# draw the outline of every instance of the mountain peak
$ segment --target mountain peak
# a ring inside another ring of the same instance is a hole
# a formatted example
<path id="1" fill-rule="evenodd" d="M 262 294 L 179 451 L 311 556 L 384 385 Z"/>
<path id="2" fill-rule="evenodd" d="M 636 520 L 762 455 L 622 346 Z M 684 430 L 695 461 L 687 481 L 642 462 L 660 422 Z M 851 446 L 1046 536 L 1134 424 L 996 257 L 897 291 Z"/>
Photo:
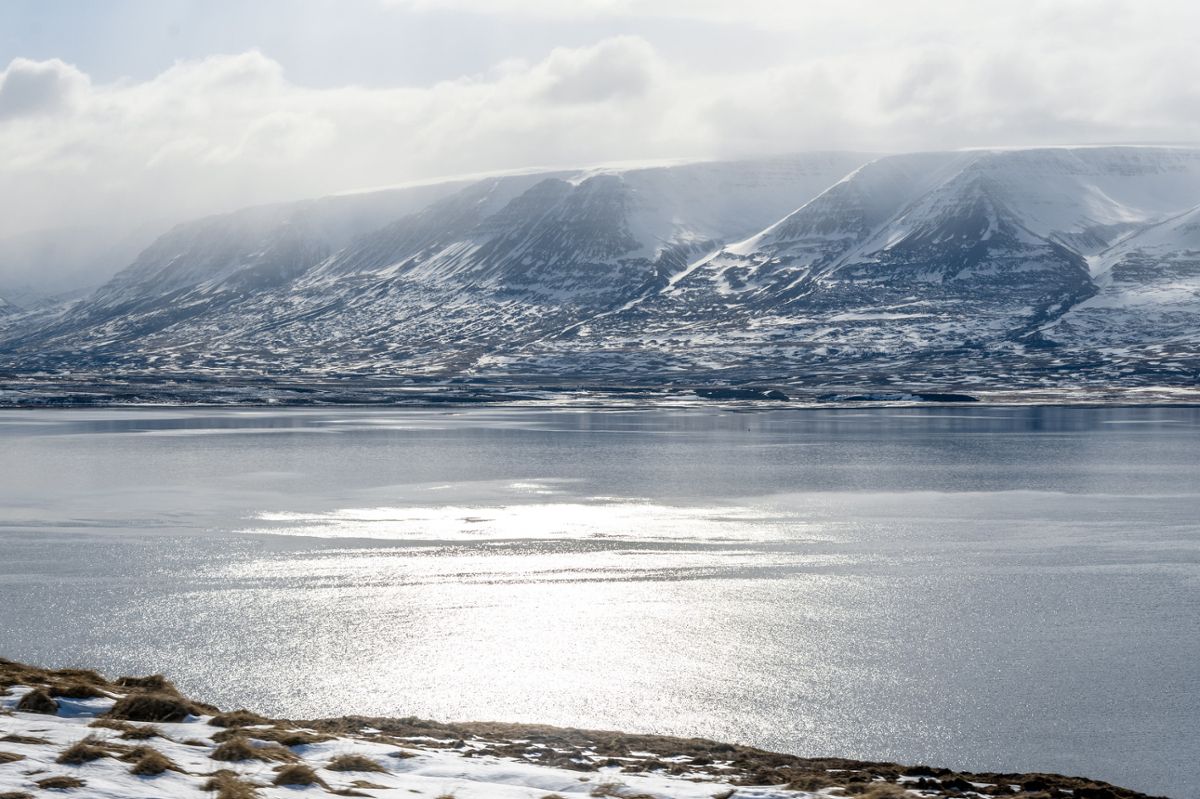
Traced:
<path id="1" fill-rule="evenodd" d="M 0 347 L 18 368 L 68 363 L 74 368 L 154 372 L 161 364 L 211 375 L 264 368 L 304 373 L 529 376 L 614 381 L 780 376 L 821 382 L 979 380 L 1009 379 L 1031 385 L 1064 380 L 1189 380 L 1198 366 L 1200 273 L 1200 152 L 1160 148 L 1055 148 L 866 156 L 831 153 L 768 159 L 495 176 L 464 184 L 253 209 L 182 225 L 162 236 L 103 289 L 67 308 L 22 314 L 6 325 Z M 1166 332 L 1176 344 L 1153 343 Z"/>

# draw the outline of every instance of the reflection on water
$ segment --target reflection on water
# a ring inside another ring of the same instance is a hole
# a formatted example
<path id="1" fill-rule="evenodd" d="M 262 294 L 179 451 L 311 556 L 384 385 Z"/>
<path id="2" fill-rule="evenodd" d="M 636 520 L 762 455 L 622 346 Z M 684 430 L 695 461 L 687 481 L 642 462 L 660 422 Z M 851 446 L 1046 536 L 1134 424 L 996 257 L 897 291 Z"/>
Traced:
<path id="1" fill-rule="evenodd" d="M 779 517 L 764 514 L 762 510 L 735 506 L 667 506 L 644 500 L 636 501 L 612 497 L 589 497 L 582 501 L 559 501 L 544 495 L 541 502 L 528 501 L 469 505 L 424 505 L 341 509 L 319 513 L 261 512 L 254 517 L 262 524 L 243 531 L 326 537 L 450 541 L 618 538 L 645 541 L 668 539 L 703 540 L 734 540 L 759 539 L 783 528 L 791 539 L 801 523 L 789 516 Z M 536 495 L 556 494 L 535 484 L 517 484 L 518 490 L 537 485 Z"/>
<path id="2" fill-rule="evenodd" d="M 450 411 L 108 411 L 0 412 L 0 656 L 125 671 L 164 671 L 212 702 L 297 717 L 353 712 L 466 719 L 488 718 L 705 735 L 804 753 L 934 762 L 967 768 L 1083 772 L 1153 792 L 1199 797 L 1200 527 L 1196 467 L 1200 412 L 1188 409 L 984 409 L 966 411 Z"/>

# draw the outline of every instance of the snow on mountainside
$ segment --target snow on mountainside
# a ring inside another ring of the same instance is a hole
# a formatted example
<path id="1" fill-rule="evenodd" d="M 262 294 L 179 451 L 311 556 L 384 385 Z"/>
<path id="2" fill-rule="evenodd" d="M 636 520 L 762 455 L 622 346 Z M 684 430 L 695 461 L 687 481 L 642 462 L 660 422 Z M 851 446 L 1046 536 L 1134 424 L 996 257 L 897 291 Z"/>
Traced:
<path id="1" fill-rule="evenodd" d="M 387 215 L 375 195 L 361 195 L 359 208 L 330 201 L 245 211 L 179 227 L 156 242 L 109 284 L 59 317 L 20 323 L 0 344 L 19 369 L 50 366 L 215 372 L 267 369 L 289 374 L 425 375 L 620 381 L 679 379 L 766 379 L 797 382 L 934 385 L 1010 381 L 1028 386 L 1078 381 L 1192 382 L 1199 371 L 1197 290 L 1200 285 L 1200 151 L 1174 148 L 1090 147 L 863 156 L 833 152 L 764 160 L 501 176 L 404 196 L 405 210 Z"/>
<path id="2" fill-rule="evenodd" d="M 150 352 L 156 363 L 234 365 L 270 351 L 302 367 L 318 367 L 331 357 L 350 369 L 404 363 L 413 368 L 458 368 L 477 358 L 481 350 L 540 335 L 547 324 L 562 325 L 656 286 L 697 247 L 717 248 L 728 237 L 743 237 L 820 191 L 864 160 L 863 155 L 819 154 L 736 163 L 700 163 L 666 167 L 510 176 L 481 180 L 337 249 L 294 222 L 291 210 L 268 209 L 213 218 L 172 231 L 143 253 L 135 264 L 69 313 L 15 343 L 22 349 L 83 349 L 82 359 L 136 359 Z"/>
<path id="3" fill-rule="evenodd" d="M 696 263 L 661 293 L 573 331 L 574 341 L 543 342 L 535 352 L 502 361 L 513 372 L 567 370 L 623 374 L 647 362 L 682 374 L 747 373 L 781 380 L 798 371 L 830 381 L 870 373 L 883 380 L 893 372 L 936 382 L 942 375 L 1031 368 L 1055 379 L 1070 366 L 1045 353 L 1039 329 L 1099 290 L 1088 269 L 1094 254 L 1200 198 L 1200 152 L 1127 147 L 887 156 L 869 163 L 763 232 Z"/>
<path id="4" fill-rule="evenodd" d="M 1085 347 L 1133 353 L 1151 364 L 1164 359 L 1191 355 L 1200 350 L 1200 205 L 1189 211 L 1129 237 L 1094 260 L 1099 269 L 1096 279 L 1099 289 L 1096 295 L 1076 306 L 1042 332 L 1047 339 L 1069 348 Z"/>
<path id="5" fill-rule="evenodd" d="M 1055 241 L 1085 255 L 1094 254 L 1116 243 L 1124 235 L 1177 213 L 1195 204 L 1200 176 L 1200 156 L 1195 150 L 1162 148 L 1112 147 L 1104 148 L 1058 148 L 982 153 L 967 169 L 989 182 L 1004 204 L 1020 214 L 1022 223 L 1035 235 Z"/>
<path id="6" fill-rule="evenodd" d="M 231 300 L 280 286 L 349 241 L 399 215 L 410 213 L 454 191 L 460 184 L 446 183 L 360 194 L 336 196 L 295 203 L 250 208 L 179 225 L 156 239 L 126 268 L 84 300 L 61 309 L 50 309 L 33 317 L 29 326 L 17 332 L 16 346 L 71 347 L 87 348 L 108 343 L 137 343 L 137 337 L 190 317 L 220 313 Z"/>
<path id="7" fill-rule="evenodd" d="M 127 231 L 90 228 L 62 228 L 29 232 L 0 240 L 0 293 L 11 302 L 24 308 L 37 308 L 79 298 L 93 291 L 130 263 L 144 246 L 168 226 L 153 220 L 148 220 Z"/>

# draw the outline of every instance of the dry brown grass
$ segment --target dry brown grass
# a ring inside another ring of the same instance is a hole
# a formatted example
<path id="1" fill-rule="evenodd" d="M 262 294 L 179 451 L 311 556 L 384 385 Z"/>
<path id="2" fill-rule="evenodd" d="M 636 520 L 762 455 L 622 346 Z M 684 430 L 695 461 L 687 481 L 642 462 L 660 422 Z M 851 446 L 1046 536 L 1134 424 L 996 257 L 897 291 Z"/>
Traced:
<path id="1" fill-rule="evenodd" d="M 119 755 L 118 759 L 130 763 L 135 762 L 148 754 L 157 750 L 148 745 L 140 745 L 127 749 Z"/>
<path id="2" fill-rule="evenodd" d="M 333 771 L 366 772 L 377 772 L 386 773 L 386 769 L 373 759 L 361 755 L 343 754 L 332 759 L 324 768 Z"/>
<path id="3" fill-rule="evenodd" d="M 58 710 L 58 704 L 49 694 L 46 690 L 38 688 L 25 694 L 15 706 L 18 711 L 48 715 L 55 715 Z"/>
<path id="4" fill-rule="evenodd" d="M 110 695 L 100 689 L 93 683 L 75 680 L 64 682 L 52 683 L 48 689 L 49 696 L 60 697 L 78 699 L 106 697 Z"/>
<path id="5" fill-rule="evenodd" d="M 25 685 L 43 692 L 50 697 L 86 698 L 106 695 L 103 690 L 109 683 L 100 675 L 92 670 L 71 668 L 50 670 L 15 662 L 0 658 L 0 692 L 7 693 L 8 688 L 15 685 Z"/>
<path id="6" fill-rule="evenodd" d="M 70 776 L 55 776 L 40 780 L 35 783 L 40 789 L 55 790 L 61 790 L 85 787 L 86 783 L 84 780 Z"/>
<path id="7" fill-rule="evenodd" d="M 308 745 L 333 740 L 333 736 L 302 730 L 277 727 L 267 728 L 226 728 L 212 735 L 212 741 L 219 743 L 226 741 L 234 737 L 247 737 L 281 744 L 288 747 Z"/>
<path id="8" fill-rule="evenodd" d="M 302 786 L 319 785 L 327 789 L 329 788 L 328 784 L 310 767 L 304 764 L 294 763 L 280 767 L 273 781 L 275 786 Z"/>
<path id="9" fill-rule="evenodd" d="M 33 795 L 22 791 L 15 791 L 13 792 L 6 792 L 0 793 L 0 799 L 34 799 Z"/>
<path id="10" fill-rule="evenodd" d="M 893 783 L 882 781 L 877 781 L 866 786 L 861 792 L 857 794 L 860 799 L 899 799 L 899 797 L 913 797 L 910 793 L 900 786 Z"/>
<path id="11" fill-rule="evenodd" d="M 258 799 L 259 793 L 255 784 L 243 779 L 233 771 L 222 770 L 212 774 L 208 780 L 203 784 L 202 789 L 207 792 L 215 792 L 215 799 Z"/>
<path id="12" fill-rule="evenodd" d="M 8 752 L 0 751 L 0 764 L 4 764 L 16 762 L 25 759 L 24 755 Z"/>
<path id="13" fill-rule="evenodd" d="M 175 686 L 161 674 L 141 676 L 120 676 L 113 682 L 120 687 L 151 691 L 177 693 Z"/>
<path id="14" fill-rule="evenodd" d="M 593 797 L 615 797 L 621 799 L 655 799 L 651 795 L 642 793 L 636 794 L 627 793 L 627 786 L 620 782 L 616 781 L 606 781 L 596 785 L 588 794 Z"/>
<path id="15" fill-rule="evenodd" d="M 99 685 L 107 684 L 109 682 L 100 673 L 92 669 L 72 668 L 61 668 L 53 671 L 53 676 L 58 679 L 63 680 L 69 680 L 86 682 Z"/>
<path id="16" fill-rule="evenodd" d="M 255 748 L 244 737 L 235 736 L 222 743 L 214 749 L 210 756 L 214 760 L 230 762 L 239 762 L 255 758 Z"/>
<path id="17" fill-rule="evenodd" d="M 148 722 L 182 722 L 190 715 L 196 713 L 197 709 L 193 704 L 174 694 L 163 692 L 135 692 L 127 695 L 118 700 L 105 716 L 109 718 Z"/>
<path id="18" fill-rule="evenodd" d="M 41 737 L 20 735 L 16 734 L 7 734 L 0 738 L 0 742 L 30 745 L 46 745 L 50 743 L 47 739 Z"/>
<path id="19" fill-rule="evenodd" d="M 840 784 L 826 774 L 812 773 L 814 774 L 807 774 L 792 780 L 786 786 L 787 790 L 799 791 L 811 793 L 817 792 L 825 788 L 831 787 Z"/>
<path id="20" fill-rule="evenodd" d="M 242 709 L 217 714 L 210 719 L 208 723 L 213 726 L 232 728 L 272 724 L 270 720 L 248 710 Z"/>
<path id="21" fill-rule="evenodd" d="M 98 728 L 109 729 L 122 732 L 133 727 L 130 723 L 117 719 L 109 719 L 101 717 L 89 722 L 87 726 L 91 728 Z"/>
<path id="22" fill-rule="evenodd" d="M 272 741 L 289 747 L 302 746 L 333 740 L 333 736 L 302 730 L 293 730 L 277 728 L 263 730 L 254 730 L 250 733 L 253 737 L 263 740 Z"/>
<path id="23" fill-rule="evenodd" d="M 169 770 L 176 771 L 182 771 L 182 769 L 168 757 L 157 750 L 147 747 L 138 747 L 145 750 L 130 769 L 130 773 L 139 776 L 157 776 Z"/>
<path id="24" fill-rule="evenodd" d="M 255 746 L 248 739 L 239 736 L 231 738 L 222 743 L 214 749 L 210 756 L 214 760 L 230 762 L 240 762 L 253 759 L 271 762 L 289 762 L 298 759 L 291 751 L 281 746 L 274 744 L 263 746 Z"/>
<path id="25" fill-rule="evenodd" d="M 145 740 L 164 737 L 159 729 L 153 726 L 149 725 L 143 726 L 132 726 L 124 731 L 119 737 L 125 740 Z"/>
<path id="26" fill-rule="evenodd" d="M 111 756 L 111 752 L 96 739 L 90 736 L 73 744 L 59 754 L 55 762 L 61 764 L 78 765 Z"/>
<path id="27" fill-rule="evenodd" d="M 119 737 L 125 740 L 145 740 L 158 737 L 165 737 L 159 729 L 153 725 L 133 723 L 119 719 L 97 718 L 87 725 L 92 728 L 108 729 L 121 733 Z"/>

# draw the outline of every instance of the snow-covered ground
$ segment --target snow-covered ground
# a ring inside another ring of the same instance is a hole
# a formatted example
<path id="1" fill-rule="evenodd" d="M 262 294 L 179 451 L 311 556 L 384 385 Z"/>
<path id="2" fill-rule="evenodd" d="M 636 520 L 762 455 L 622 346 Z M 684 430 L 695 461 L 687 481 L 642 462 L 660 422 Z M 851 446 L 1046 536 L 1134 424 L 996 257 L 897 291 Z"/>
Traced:
<path id="1" fill-rule="evenodd" d="M 452 796 L 458 799 L 525 799 L 557 794 L 563 796 L 633 796 L 707 799 L 733 789 L 740 798 L 765 799 L 806 795 L 772 787 L 736 787 L 706 774 L 627 774 L 616 765 L 585 772 L 475 753 L 489 747 L 488 741 L 474 740 L 453 748 L 454 741 L 431 738 L 403 741 L 403 746 L 381 741 L 381 737 L 340 736 L 287 749 L 295 760 L 217 761 L 212 756 L 220 744 L 212 739 L 229 729 L 211 725 L 209 715 L 192 716 L 180 723 L 122 722 L 129 727 L 154 730 L 155 736 L 144 740 L 130 739 L 123 730 L 93 726 L 114 704 L 113 698 L 60 699 L 57 716 L 14 711 L 29 686 L 15 686 L 0 701 L 5 713 L 0 719 L 0 796 L 43 794 L 38 783 L 57 777 L 72 777 L 84 784 L 70 791 L 79 796 L 119 799 L 210 796 L 217 792 L 203 789 L 213 773 L 224 769 L 257 786 L 262 797 L 329 796 L 331 791 L 356 790 L 360 796 L 387 790 L 387 795 Z M 178 767 L 151 777 L 130 773 L 138 759 L 126 760 L 129 752 L 140 746 L 152 747 Z M 308 765 L 325 785 L 274 785 L 282 770 L 293 763 Z M 106 752 L 99 758 L 78 764 L 57 763 L 64 750 L 87 739 Z M 344 771 L 327 768 L 336 757 L 359 755 L 376 764 L 378 770 Z M 276 752 L 279 746 L 252 739 L 255 731 L 273 728 L 271 724 L 244 729 L 253 746 Z"/>
<path id="2" fill-rule="evenodd" d="M 180 720 L 149 722 L 121 717 L 132 715 L 114 707 L 123 696 L 144 696 L 142 690 L 89 679 L 56 678 L 56 674 L 0 661 L 0 666 L 50 676 L 50 683 L 31 678 L 0 693 L 0 798 L 13 799 L 64 793 L 101 799 L 135 799 L 155 797 L 216 797 L 228 799 L 342 795 L 349 796 L 423 796 L 440 799 L 521 799 L 580 796 L 699 799 L 716 796 L 767 799 L 813 795 L 776 786 L 748 787 L 731 783 L 741 772 L 730 765 L 710 761 L 695 765 L 687 755 L 659 758 L 648 752 L 631 751 L 627 757 L 571 748 L 559 751 L 546 747 L 520 758 L 501 755 L 494 748 L 540 744 L 520 740 L 458 739 L 426 735 L 393 737 L 367 726 L 352 734 L 332 735 L 247 714 L 240 720 L 181 698 L 167 682 L 164 694 L 196 710 Z M 674 772 L 636 773 L 636 766 L 649 760 Z M 30 693 L 42 698 L 43 707 L 29 710 Z M 70 699 L 63 692 L 100 694 Z M 227 754 L 243 745 L 240 759 Z"/>
<path id="3" fill-rule="evenodd" d="M 278 799 L 303 796 L 423 796 L 432 799 L 566 799 L 573 796 L 636 799 L 936 799 L 941 797 L 1027 799 L 1145 799 L 1140 793 L 1085 779 L 1042 774 L 967 774 L 936 768 L 836 759 L 808 759 L 711 741 L 494 723 L 452 725 L 411 719 L 342 718 L 307 722 L 276 721 L 244 710 L 228 712 L 185 698 L 161 676 L 109 679 L 87 669 L 46 670 L 0 658 L 0 799 L 25 799 L 62 794 L 99 799 L 214 797 L 218 799 Z"/>

